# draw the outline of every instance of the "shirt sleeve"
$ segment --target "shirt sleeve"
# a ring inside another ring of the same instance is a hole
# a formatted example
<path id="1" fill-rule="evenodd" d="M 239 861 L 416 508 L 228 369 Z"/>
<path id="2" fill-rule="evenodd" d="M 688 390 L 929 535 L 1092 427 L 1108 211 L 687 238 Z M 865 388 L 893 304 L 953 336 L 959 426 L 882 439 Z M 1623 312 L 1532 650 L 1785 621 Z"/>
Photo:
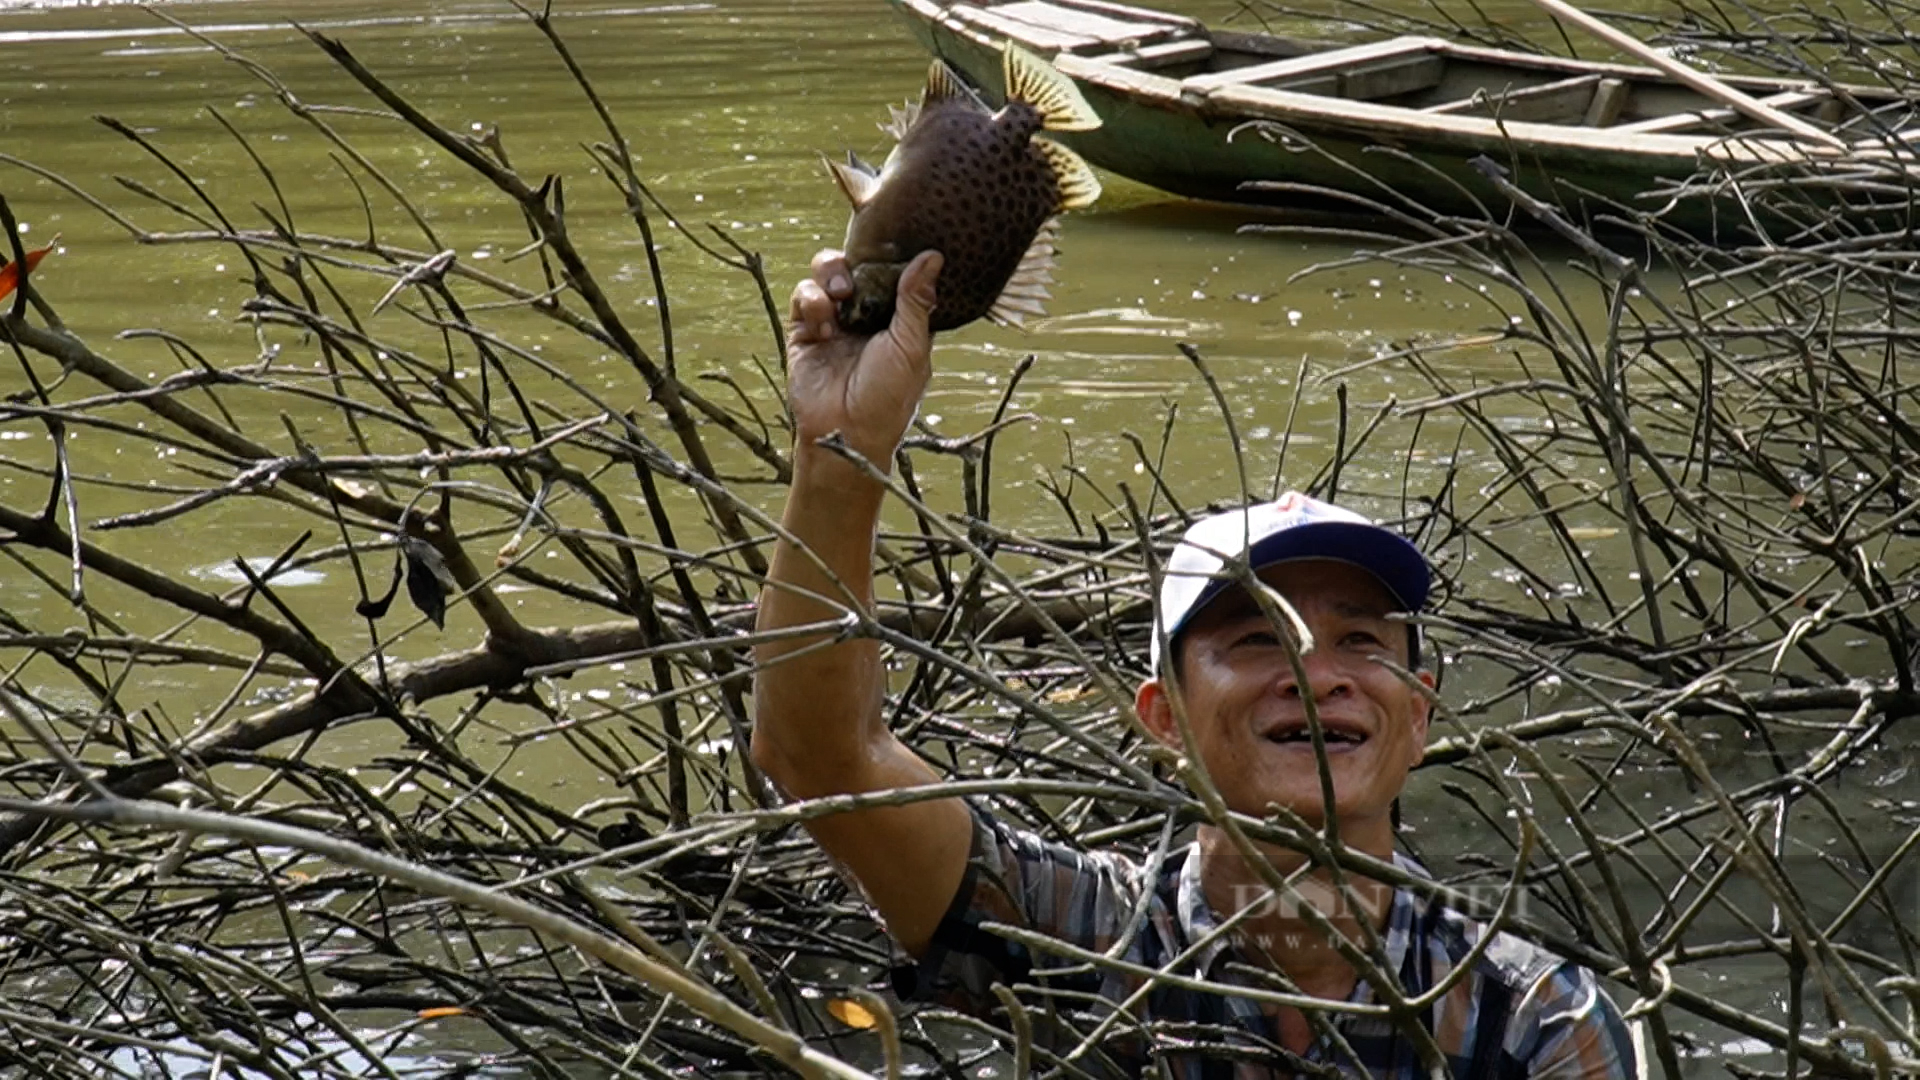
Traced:
<path id="1" fill-rule="evenodd" d="M 1630 1080 L 1638 1075 L 1638 1061 L 1634 1043 L 1620 1012 L 1591 971 L 1569 962 L 1546 974 L 1528 993 L 1509 1023 L 1508 1050 L 1516 1060 L 1526 1063 L 1526 1076 L 1554 1080 Z"/>
<path id="2" fill-rule="evenodd" d="M 1068 966 L 1071 962 L 983 928 L 988 923 L 1018 927 L 1089 950 L 1106 950 L 1127 931 L 1144 884 L 1141 869 L 1119 855 L 1078 851 L 1005 824 L 969 802 L 973 820 L 973 836 L 966 872 L 925 953 L 916 961 L 905 958 L 893 971 L 894 990 L 902 999 L 937 1002 L 970 1013 L 984 1013 L 999 1006 L 990 986 L 1039 981 L 1056 988 L 1096 992 L 1099 975 L 1078 963 L 1078 976 L 1049 976 L 1048 969 Z"/>

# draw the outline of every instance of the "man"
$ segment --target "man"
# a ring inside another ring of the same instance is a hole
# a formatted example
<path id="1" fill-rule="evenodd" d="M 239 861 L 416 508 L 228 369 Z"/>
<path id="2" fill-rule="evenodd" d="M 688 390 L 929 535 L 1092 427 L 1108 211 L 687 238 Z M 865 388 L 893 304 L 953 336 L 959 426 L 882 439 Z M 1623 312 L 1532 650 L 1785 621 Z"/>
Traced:
<path id="1" fill-rule="evenodd" d="M 1505 933 L 1472 958 L 1482 926 L 1402 889 L 1320 867 L 1287 847 L 1263 846 L 1257 855 L 1298 884 L 1282 903 L 1219 827 L 1202 825 L 1192 845 L 1153 868 L 1114 855 L 1078 852 L 1002 824 L 956 797 L 819 817 L 809 825 L 818 843 L 858 880 L 895 941 L 918 962 L 902 989 L 984 1011 L 997 1004 L 990 984 L 1039 986 L 1085 1014 L 1125 1005 L 1101 1045 L 1080 1049 L 1077 1067 L 1127 1076 L 1152 1071 L 1195 1080 L 1304 1074 L 1424 1076 L 1423 1051 L 1461 1076 L 1630 1076 L 1635 1058 L 1622 1020 L 1591 974 Z M 1134 702 L 1142 726 L 1172 748 L 1187 749 L 1179 718 L 1184 712 L 1198 763 L 1229 809 L 1259 818 L 1275 804 L 1324 829 L 1329 811 L 1306 711 L 1311 701 L 1322 730 L 1333 822 L 1345 847 L 1425 873 L 1394 849 L 1393 804 L 1425 748 L 1429 702 L 1385 662 L 1416 671 L 1418 635 L 1394 613 L 1419 611 L 1430 586 L 1426 560 L 1404 539 L 1340 508 L 1296 495 L 1197 522 L 1171 556 L 1157 601 L 1153 672 Z M 929 382 L 931 342 L 927 327 L 940 256 L 920 256 L 901 278 L 896 315 L 888 331 L 863 340 L 839 332 L 834 304 L 852 288 L 843 258 L 823 251 L 791 299 L 789 396 L 797 433 L 785 528 L 758 611 L 762 633 L 837 619 L 846 604 L 871 609 L 873 548 L 883 487 L 844 455 L 817 442 L 831 433 L 873 467 L 886 470 Z M 883 718 L 884 671 L 877 642 L 863 638 L 832 644 L 825 633 L 772 639 L 757 648 L 755 763 L 798 799 L 938 783 L 940 776 L 889 731 Z M 1412 1000 L 1440 985 L 1410 1031 L 1382 1017 L 1376 990 L 1322 928 L 1328 925 L 1378 961 L 1365 961 Z M 1297 613 L 1302 644 L 1290 651 L 1266 609 L 1223 568 L 1242 560 Z M 1111 951 L 1133 970 L 1068 960 L 983 928 L 987 922 L 1026 928 L 1087 954 Z M 1142 970 L 1158 970 L 1239 990 L 1228 995 L 1160 984 L 1143 991 Z M 1330 1003 L 1331 1012 L 1295 1008 L 1304 995 Z M 1052 1040 L 1053 1051 L 1072 1054 L 1073 1040 Z"/>

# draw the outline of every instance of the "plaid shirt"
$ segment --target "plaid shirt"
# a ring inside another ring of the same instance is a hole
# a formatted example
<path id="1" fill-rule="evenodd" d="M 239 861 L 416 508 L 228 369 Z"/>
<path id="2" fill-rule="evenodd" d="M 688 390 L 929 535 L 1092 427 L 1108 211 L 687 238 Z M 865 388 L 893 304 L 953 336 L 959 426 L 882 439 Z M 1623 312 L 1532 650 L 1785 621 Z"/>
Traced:
<path id="1" fill-rule="evenodd" d="M 924 957 L 896 971 L 896 989 L 905 997 L 937 1001 L 969 1013 L 986 1014 L 998 1005 L 992 983 L 1043 989 L 1042 1007 L 1028 1010 L 1037 1021 L 1046 1018 L 1040 1044 L 1055 1055 L 1065 1055 L 1147 982 L 1143 974 L 1029 948 L 982 928 L 986 922 L 1022 927 L 1090 952 L 1104 953 L 1126 938 L 1118 959 L 1125 964 L 1230 986 L 1276 988 L 1226 934 L 1194 950 L 1220 923 L 1201 892 L 1196 845 L 1172 856 L 1155 872 L 1116 854 L 1078 852 L 1000 823 L 977 809 L 968 873 Z M 1505 932 L 1421 1016 L 1456 1078 L 1632 1077 L 1637 1059 L 1625 1023 L 1591 972 Z M 1413 1043 L 1384 1016 L 1328 1013 L 1339 1040 L 1320 1033 L 1303 1057 L 1281 1049 L 1276 1003 L 1162 984 L 1142 995 L 1074 1065 L 1091 1074 L 1137 1077 L 1150 1073 L 1182 1080 L 1249 1080 L 1277 1075 L 1366 1076 L 1408 1080 L 1424 1075 Z M 1440 983 L 1484 935 L 1483 925 L 1405 889 L 1395 889 L 1382 938 L 1387 960 L 1410 998 Z M 1349 1000 L 1363 1006 L 1375 1003 L 1370 985 L 1363 978 Z M 1417 862 L 1395 853 L 1398 866 L 1425 876 Z"/>

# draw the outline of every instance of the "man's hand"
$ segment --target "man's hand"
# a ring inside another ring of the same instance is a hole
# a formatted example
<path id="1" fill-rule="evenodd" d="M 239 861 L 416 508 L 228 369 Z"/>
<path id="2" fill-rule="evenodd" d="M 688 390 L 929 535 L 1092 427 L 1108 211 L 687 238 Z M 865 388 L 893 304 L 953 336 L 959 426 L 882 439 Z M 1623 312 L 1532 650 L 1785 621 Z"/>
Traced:
<path id="1" fill-rule="evenodd" d="M 839 431 L 849 446 L 881 470 L 890 470 L 893 454 L 918 408 L 930 378 L 931 334 L 927 326 L 942 258 L 937 252 L 922 253 L 900 277 L 893 321 L 887 330 L 867 338 L 848 336 L 837 324 L 836 305 L 853 293 L 852 279 L 842 252 L 824 249 L 813 258 L 810 278 L 797 284 L 790 302 L 788 394 L 800 452 L 822 437 Z"/>

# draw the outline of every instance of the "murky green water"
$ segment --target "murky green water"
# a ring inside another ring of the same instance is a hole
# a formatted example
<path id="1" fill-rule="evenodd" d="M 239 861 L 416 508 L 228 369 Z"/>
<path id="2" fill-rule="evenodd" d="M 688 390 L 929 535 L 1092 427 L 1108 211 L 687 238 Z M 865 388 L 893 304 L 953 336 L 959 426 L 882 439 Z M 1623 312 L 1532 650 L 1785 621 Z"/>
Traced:
<path id="1" fill-rule="evenodd" d="M 1288 280 L 1310 265 L 1347 256 L 1355 245 L 1236 233 L 1250 213 L 1174 201 L 1116 177 L 1099 207 L 1066 223 L 1062 280 L 1047 320 L 1027 333 L 978 324 L 944 339 L 923 419 L 938 432 L 974 431 L 992 411 L 1019 356 L 1038 355 L 1016 405 L 1037 418 L 1002 438 L 998 513 L 1024 525 L 1059 521 L 1032 476 L 1072 461 L 1100 483 L 1143 482 L 1128 431 L 1156 446 L 1170 406 L 1187 418 L 1165 468 L 1171 485 L 1189 502 L 1233 498 L 1239 487 L 1214 402 L 1174 344 L 1191 341 L 1207 355 L 1248 438 L 1255 489 L 1272 486 L 1278 434 L 1295 399 L 1295 375 L 1308 363 L 1285 481 L 1303 482 L 1330 457 L 1334 397 L 1317 376 L 1407 340 L 1500 325 L 1506 319 L 1467 283 L 1407 277 L 1377 266 Z M 557 24 L 633 143 L 642 176 L 691 229 L 716 226 L 765 257 L 779 303 L 814 249 L 838 240 L 847 209 L 819 166 L 819 152 L 884 152 L 884 104 L 916 94 L 926 59 L 878 0 L 728 3 L 564 5 Z M 0 151 L 30 160 L 160 232 L 199 227 L 117 185 L 123 175 L 190 203 L 192 196 L 140 147 L 88 119 L 98 113 L 125 122 L 174 159 L 247 228 L 266 224 L 251 204 L 279 204 L 214 111 L 245 135 L 274 172 L 299 228 L 350 237 L 367 231 L 360 194 L 329 156 L 334 150 L 244 71 L 138 9 L 109 7 L 0 17 Z M 566 174 L 570 222 L 611 292 L 656 351 L 652 291 L 639 237 L 581 147 L 605 136 L 561 65 L 523 18 L 489 4 L 174 4 L 165 10 L 269 67 L 303 103 L 367 106 L 371 101 L 284 20 L 336 35 L 439 121 L 459 131 L 495 124 L 522 175 Z M 252 292 L 234 250 L 205 244 L 143 244 L 45 179 L 8 167 L 0 181 L 34 243 L 59 232 L 65 247 L 43 269 L 42 287 L 76 331 L 97 343 L 128 327 L 160 327 L 241 358 L 257 349 L 236 308 Z M 527 242 L 522 223 L 457 165 L 389 121 L 328 113 L 329 122 L 409 191 L 437 235 L 429 242 L 376 190 L 371 201 L 384 238 L 428 250 L 452 245 L 471 263 L 537 287 L 532 260 L 506 268 L 502 258 Z M 680 370 L 736 380 L 765 408 L 777 404 L 761 371 L 778 357 L 752 280 L 707 259 L 671 231 L 662 240 Z M 160 567 L 219 576 L 231 555 L 268 556 L 287 541 L 280 523 L 254 522 L 237 502 L 199 516 L 223 537 L 222 548 L 150 553 Z M 531 339 L 616 402 L 637 402 L 645 391 L 627 367 L 550 328 L 531 326 Z M 140 481 L 183 481 L 172 460 L 131 463 L 82 436 L 74 445 L 77 466 Z M 1355 426 L 1385 401 L 1428 392 L 1383 367 L 1350 378 Z M 113 354 L 141 374 L 178 370 L 159 343 L 117 344 Z M 242 426 L 279 435 L 280 401 L 237 402 Z M 95 518 L 149 504 L 147 496 L 101 491 L 87 515 Z M 1464 372 L 1508 370 L 1502 357 L 1466 349 L 1445 357 Z M 1398 488 L 1398 461 L 1353 477 Z M 1227 16 L 1235 4 L 1188 4 L 1196 15 Z M 300 423 L 322 432 L 333 421 L 318 407 Z"/>
<path id="2" fill-rule="evenodd" d="M 1036 417 L 1001 440 L 996 516 L 1031 528 L 1065 527 L 1035 476 L 1075 464 L 1090 484 L 1147 487 L 1127 432 L 1155 447 L 1172 408 L 1184 433 L 1163 468 L 1185 502 L 1234 499 L 1240 488 L 1212 397 L 1174 345 L 1190 341 L 1206 355 L 1248 443 L 1255 490 L 1272 487 L 1279 442 L 1298 397 L 1283 483 L 1305 482 L 1330 457 L 1337 421 L 1333 389 L 1315 378 L 1407 342 L 1500 327 L 1508 316 L 1472 283 L 1359 267 L 1296 278 L 1307 267 L 1348 257 L 1354 244 L 1237 233 L 1249 212 L 1182 203 L 1114 178 L 1101 205 L 1066 222 L 1062 278 L 1047 319 L 1025 334 L 978 324 L 943 339 L 923 420 L 938 433 L 973 432 L 991 415 L 1020 356 L 1037 355 L 1016 405 Z M 884 104 L 914 95 L 927 62 L 881 0 L 743 0 L 666 4 L 591 2 L 564 4 L 557 24 L 633 143 L 642 177 L 690 228 L 718 227 L 765 258 L 780 303 L 813 251 L 838 239 L 847 209 L 819 166 L 819 152 L 883 153 Z M 311 128 L 288 113 L 260 81 L 150 15 L 129 7 L 0 12 L 0 153 L 31 161 L 160 232 L 200 227 L 116 184 L 125 175 L 185 201 L 191 195 L 141 148 L 88 118 L 104 113 L 143 133 L 250 228 L 279 202 L 211 110 L 244 134 L 273 171 L 299 228 L 349 237 L 366 232 L 361 197 Z M 581 146 L 606 137 L 541 36 L 501 3 L 249 2 L 168 4 L 165 10 L 270 67 L 301 102 L 367 106 L 370 100 L 285 21 L 292 16 L 337 37 L 450 129 L 497 127 L 522 175 L 566 174 L 570 227 L 652 350 L 662 346 L 641 239 Z M 36 245 L 57 232 L 65 245 L 36 280 L 72 328 L 144 376 L 179 370 L 155 341 L 110 342 L 124 328 L 166 328 L 234 364 L 258 347 L 235 310 L 253 291 L 232 248 L 142 243 L 46 178 L 0 162 L 0 186 Z M 383 234 L 427 251 L 450 245 L 467 261 L 533 286 L 538 268 L 504 259 L 527 241 L 523 224 L 459 167 L 387 119 L 331 113 L 324 116 L 415 197 L 436 236 L 430 241 L 377 192 L 372 212 Z M 680 370 L 737 381 L 763 410 L 779 407 L 761 372 L 778 366 L 756 285 L 667 231 L 662 240 Z M 184 522 L 173 545 L 144 540 L 126 553 L 209 584 L 239 581 L 229 559 L 268 557 L 290 540 L 287 520 L 235 499 Z M 155 504 L 138 485 L 197 484 L 177 455 L 82 434 L 73 443 L 76 470 L 131 485 L 89 488 L 86 521 Z M 528 322 L 526 341 L 612 401 L 641 406 L 645 390 L 630 369 L 569 335 Z M 285 586 L 321 636 L 358 640 L 352 580 L 341 567 Z M 1387 401 L 1427 395 L 1425 384 L 1386 364 L 1347 377 L 1354 429 Z M 1345 486 L 1389 496 L 1399 490 L 1405 456 L 1381 451 L 1350 470 Z M 243 429 L 277 441 L 286 400 L 237 394 L 229 400 Z M 8 576 L 9 608 L 42 611 L 42 625 L 61 626 L 65 603 L 51 588 Z M 187 716 L 228 686 L 201 687 L 191 671 L 144 689 Z M 1513 359 L 1483 348 L 1449 351 L 1442 360 L 1460 380 L 1512 374 Z M 478 641 L 478 621 L 456 609 L 444 637 L 415 636 L 400 647 L 417 655 Z M 1412 469 L 1446 465 L 1454 441 L 1444 424 L 1428 423 Z M 515 596 L 531 623 L 579 618 L 565 605 L 533 592 Z M 44 480 L 0 469 L 0 497 L 24 505 Z M 1169 4 L 1197 17 L 1224 18 L 1239 6 L 1227 0 Z M 321 408 L 290 419 L 315 439 L 333 431 L 335 420 Z M 158 629 L 160 617 L 133 605 L 115 611 L 139 629 Z M 0 365 L 0 394 L 25 385 L 11 359 Z M 930 497 L 946 506 L 957 496 L 933 471 Z M 1537 18 L 1522 0 L 1500 9 L 1520 23 Z M 28 434 L 4 453 L 36 461 Z M 517 765 L 538 778 L 542 759 L 531 751 Z M 359 748 L 342 739 L 329 752 L 351 758 Z"/>

